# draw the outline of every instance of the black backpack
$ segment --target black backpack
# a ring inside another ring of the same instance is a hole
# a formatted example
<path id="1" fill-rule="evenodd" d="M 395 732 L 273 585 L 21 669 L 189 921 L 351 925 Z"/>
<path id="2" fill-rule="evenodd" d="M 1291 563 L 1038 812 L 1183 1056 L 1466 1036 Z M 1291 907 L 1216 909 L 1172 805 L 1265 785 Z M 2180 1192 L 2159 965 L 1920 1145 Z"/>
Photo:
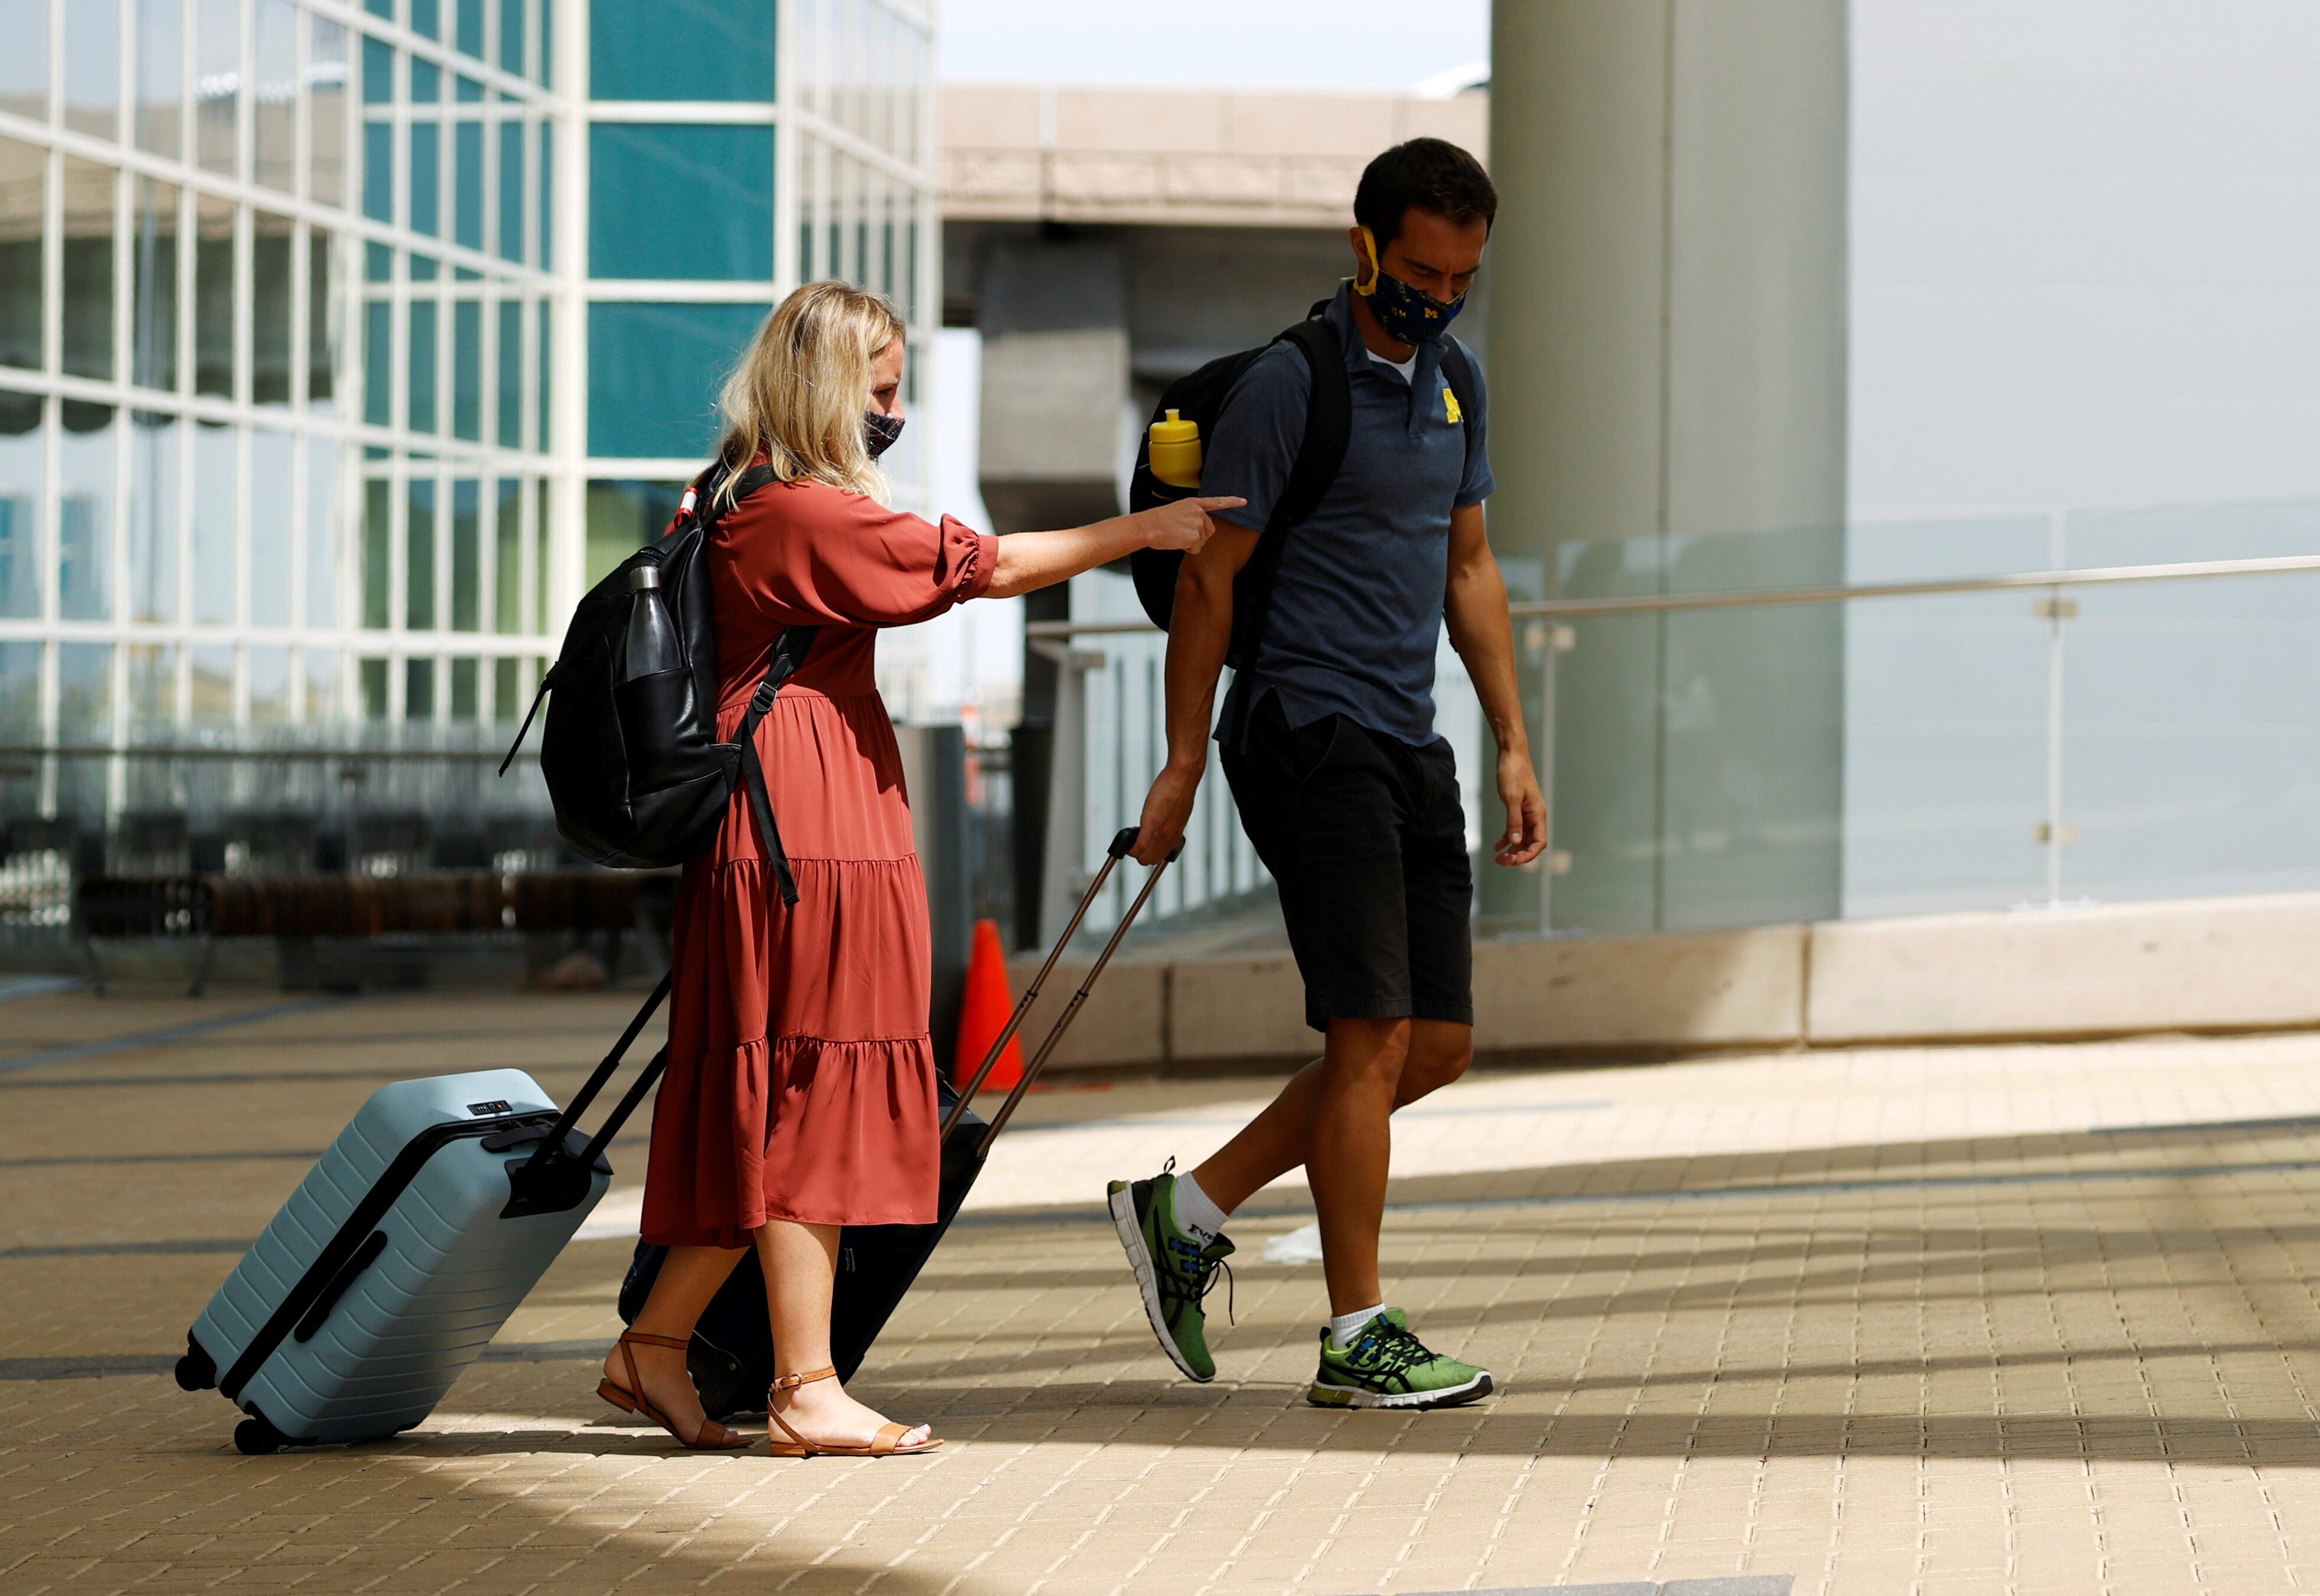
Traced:
<path id="1" fill-rule="evenodd" d="M 1252 663 L 1288 531 L 1310 515 L 1337 475 L 1351 439 L 1351 388 L 1341 340 L 1324 317 L 1329 300 L 1314 304 L 1307 318 L 1276 335 L 1272 343 L 1289 341 L 1301 353 L 1313 375 L 1305 431 L 1290 474 L 1251 557 L 1235 579 L 1233 626 L 1226 662 L 1237 671 Z M 1232 390 L 1249 367 L 1271 347 L 1270 343 L 1215 358 L 1167 385 L 1149 419 L 1160 422 L 1171 409 L 1199 425 L 1204 448 L 1213 441 L 1214 425 Z M 1167 630 L 1183 555 L 1182 550 L 1145 549 L 1130 555 L 1130 573 L 1140 604 L 1156 626 Z M 1469 455 L 1474 446 L 1477 408 L 1472 367 L 1456 339 L 1445 339 L 1443 374 L 1459 404 Z M 1129 490 L 1129 511 L 1140 512 L 1193 492 L 1162 482 L 1150 473 L 1148 428 L 1141 440 Z"/>
<path id="2" fill-rule="evenodd" d="M 782 685 L 805 659 L 818 628 L 795 626 L 783 631 L 733 742 L 715 736 L 720 680 L 706 553 L 708 536 L 721 517 L 717 491 L 728 473 L 720 463 L 692 485 L 673 530 L 625 560 L 580 600 L 559 655 L 545 676 L 501 771 L 503 775 L 552 686 L 539 759 L 562 837 L 586 859 L 617 868 L 658 868 L 680 864 L 709 847 L 737 785 L 746 789 L 784 902 L 795 904 L 797 890 L 773 817 L 753 735 Z M 769 467 L 744 471 L 735 485 L 736 503 L 775 479 Z"/>

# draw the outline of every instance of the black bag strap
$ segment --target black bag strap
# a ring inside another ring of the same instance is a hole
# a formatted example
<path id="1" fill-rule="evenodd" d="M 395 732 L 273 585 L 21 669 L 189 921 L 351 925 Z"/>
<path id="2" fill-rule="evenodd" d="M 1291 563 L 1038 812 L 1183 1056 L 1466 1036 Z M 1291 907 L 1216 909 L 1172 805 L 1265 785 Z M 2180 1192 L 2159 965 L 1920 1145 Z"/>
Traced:
<path id="1" fill-rule="evenodd" d="M 497 771 L 498 775 L 503 777 L 520 749 L 531 724 L 552 685 L 556 675 L 555 665 L 543 673 L 534 697 L 513 741 Z"/>
<path id="2" fill-rule="evenodd" d="M 1305 431 L 1287 480 L 1250 557 L 1234 583 L 1234 621 L 1228 656 L 1239 669 L 1253 662 L 1269 607 L 1271 587 L 1284 549 L 1288 532 L 1312 513 L 1341 469 L 1350 440 L 1352 415 L 1351 386 L 1340 338 L 1322 314 L 1328 302 L 1322 302 L 1309 318 L 1284 331 L 1279 338 L 1300 349 L 1311 371 Z"/>
<path id="3" fill-rule="evenodd" d="M 751 698 L 748 709 L 736 734 L 741 780 L 757 825 L 761 842 L 784 905 L 793 907 L 799 896 L 791 866 L 781 841 L 755 741 L 755 733 L 783 685 L 803 662 L 820 630 L 816 626 L 797 626 L 785 629 L 775 640 L 767 669 Z"/>
<path id="4" fill-rule="evenodd" d="M 1467 463 L 1470 469 L 1478 441 L 1481 410 L 1476 376 L 1464 347 L 1454 337 L 1445 335 L 1442 363 L 1443 375 L 1459 406 Z"/>

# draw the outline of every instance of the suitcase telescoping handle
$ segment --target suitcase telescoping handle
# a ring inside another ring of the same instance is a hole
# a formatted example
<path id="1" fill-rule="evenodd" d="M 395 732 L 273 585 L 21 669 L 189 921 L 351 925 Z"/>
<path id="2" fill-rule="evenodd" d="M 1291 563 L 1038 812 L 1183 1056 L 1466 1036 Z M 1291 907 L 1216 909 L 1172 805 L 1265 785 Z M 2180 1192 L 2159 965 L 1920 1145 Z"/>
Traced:
<path id="1" fill-rule="evenodd" d="M 514 1192 L 508 1213 L 561 1211 L 574 1205 L 584 1195 L 596 1161 L 666 1069 L 666 1046 L 659 1049 L 576 1156 L 569 1151 L 568 1139 L 576 1123 L 618 1070 L 626 1052 L 670 993 L 674 970 L 665 975 L 610 1051 L 530 1156 L 510 1173 Z"/>
<path id="2" fill-rule="evenodd" d="M 969 1082 L 963 1086 L 941 1129 L 942 1138 L 947 1140 L 1037 1002 L 1044 984 L 1073 939 L 1114 868 L 1135 847 L 1139 829 L 1131 826 L 1118 832 L 1108 847 L 1106 859 L 1086 889 L 1062 933 Z M 1020 1078 L 983 1131 L 976 1157 L 984 1156 L 1047 1063 L 1167 867 L 1182 852 L 1182 844 L 1153 867 L 1070 1001 L 1025 1067 Z"/>

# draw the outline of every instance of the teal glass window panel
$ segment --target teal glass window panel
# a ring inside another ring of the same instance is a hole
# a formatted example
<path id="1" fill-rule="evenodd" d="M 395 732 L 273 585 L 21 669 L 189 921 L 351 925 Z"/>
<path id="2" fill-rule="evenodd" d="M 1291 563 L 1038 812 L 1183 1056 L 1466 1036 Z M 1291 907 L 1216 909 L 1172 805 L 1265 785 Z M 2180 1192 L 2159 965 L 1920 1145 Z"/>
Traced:
<path id="1" fill-rule="evenodd" d="M 382 658 L 363 658 L 358 662 L 358 679 L 363 715 L 367 720 L 382 721 L 388 716 L 388 682 L 389 662 Z"/>
<path id="2" fill-rule="evenodd" d="M 538 264 L 542 270 L 553 270 L 553 203 L 555 144 L 553 129 L 543 122 L 539 128 L 539 162 L 536 191 L 539 209 Z"/>
<path id="3" fill-rule="evenodd" d="M 363 100 L 367 104 L 390 104 L 394 97 L 393 86 L 395 50 L 384 41 L 366 35 L 363 43 Z"/>
<path id="4" fill-rule="evenodd" d="M 521 76 L 525 68 L 525 0 L 501 0 L 500 64 L 504 70 Z"/>
<path id="5" fill-rule="evenodd" d="M 450 547 L 450 582 L 449 626 L 454 631 L 479 631 L 482 613 L 480 536 L 480 484 L 471 478 L 453 482 Z"/>
<path id="6" fill-rule="evenodd" d="M 434 716 L 435 661 L 430 658 L 412 658 L 405 661 L 405 720 L 412 721 L 431 721 Z"/>
<path id="7" fill-rule="evenodd" d="M 128 560 L 128 619 L 168 623 L 178 617 L 179 545 L 179 459 L 187 422 L 162 412 L 131 412 Z M 6 515 L 7 498 L 0 492 L 0 519 Z M 7 585 L 0 579 L 0 594 Z"/>
<path id="8" fill-rule="evenodd" d="M 376 122 L 366 123 L 364 148 L 364 213 L 370 221 L 390 224 L 394 222 L 394 128 L 390 122 Z"/>
<path id="9" fill-rule="evenodd" d="M 521 303 L 511 300 L 502 302 L 498 307 L 497 393 L 497 442 L 504 449 L 521 448 Z"/>
<path id="10" fill-rule="evenodd" d="M 542 86 L 553 88 L 554 24 L 557 8 L 552 0 L 541 0 L 537 8 L 539 31 L 539 65 L 538 78 Z"/>
<path id="11" fill-rule="evenodd" d="M 368 242 L 366 247 L 366 278 L 368 282 L 384 284 L 391 280 L 393 267 L 393 251 L 390 246 L 376 242 Z"/>
<path id="12" fill-rule="evenodd" d="M 408 257 L 408 275 L 412 282 L 430 282 L 438 279 L 440 272 L 440 262 L 433 258 L 414 253 Z"/>
<path id="13" fill-rule="evenodd" d="M 439 103 L 441 97 L 441 70 L 439 66 L 413 55 L 411 63 L 411 99 L 414 104 L 430 104 Z"/>
<path id="14" fill-rule="evenodd" d="M 430 477 L 415 477 L 407 483 L 405 546 L 405 628 L 413 630 L 432 630 L 436 625 L 436 482 Z"/>
<path id="15" fill-rule="evenodd" d="M 429 39 L 440 38 L 440 0 L 410 0 L 410 18 L 409 24 L 412 31 Z"/>
<path id="16" fill-rule="evenodd" d="M 431 432 L 438 429 L 437 381 L 438 364 L 437 350 L 438 304 L 430 301 L 417 301 L 410 308 L 409 385 L 409 427 L 414 431 Z"/>
<path id="17" fill-rule="evenodd" d="M 238 440 L 234 428 L 202 422 L 194 428 L 194 469 L 193 521 L 189 565 L 193 589 L 193 620 L 204 623 L 231 623 L 236 619 L 236 534 L 239 513 Z"/>
<path id="18" fill-rule="evenodd" d="M 38 395 L 0 390 L 0 616 L 23 619 L 41 613 L 41 527 L 46 482 L 46 449 L 41 423 L 46 403 Z"/>
<path id="19" fill-rule="evenodd" d="M 463 247 L 477 250 L 484 249 L 484 130 L 480 122 L 462 122 L 456 126 L 454 135 L 455 203 L 454 240 Z"/>
<path id="20" fill-rule="evenodd" d="M 437 123 L 418 122 L 410 127 L 410 225 L 412 231 L 431 235 L 440 233 L 440 204 L 441 128 Z"/>
<path id="21" fill-rule="evenodd" d="M 722 379 L 766 313 L 764 305 L 604 303 L 589 306 L 588 441 L 592 455 L 619 457 L 700 457 L 711 449 L 717 430 L 716 394 Z"/>
<path id="22" fill-rule="evenodd" d="M 521 262 L 523 251 L 524 203 L 523 127 L 520 122 L 503 122 L 499 129 L 498 253 L 504 260 Z"/>
<path id="23" fill-rule="evenodd" d="M 457 0 L 456 47 L 460 52 L 480 59 L 485 56 L 485 8 L 484 0 Z"/>
<path id="24" fill-rule="evenodd" d="M 483 84 L 462 74 L 455 79 L 455 97 L 458 102 L 479 104 L 485 98 Z"/>
<path id="25" fill-rule="evenodd" d="M 607 100 L 732 101 L 770 102 L 775 97 L 775 0 L 594 0 L 591 7 L 591 88 L 595 98 Z"/>
<path id="26" fill-rule="evenodd" d="M 481 441 L 482 375 L 482 307 L 479 302 L 466 300 L 456 303 L 453 314 L 453 402 L 452 430 L 456 437 L 471 441 Z"/>
<path id="27" fill-rule="evenodd" d="M 591 584 L 600 581 L 638 548 L 658 539 L 669 525 L 686 485 L 684 482 L 595 479 L 587 482 L 585 503 L 584 578 Z"/>
<path id="28" fill-rule="evenodd" d="M 290 432 L 258 427 L 249 432 L 249 498 L 244 517 L 248 530 L 249 567 L 249 621 L 261 627 L 287 626 L 293 620 L 291 576 L 294 437 Z"/>
<path id="29" fill-rule="evenodd" d="M 591 274 L 597 277 L 765 281 L 773 276 L 774 200 L 774 130 L 769 127 L 620 123 L 599 123 L 591 128 Z"/>
<path id="30" fill-rule="evenodd" d="M 536 352 L 537 374 L 536 447 L 543 452 L 549 448 L 552 363 L 552 304 L 543 299 L 537 305 L 537 340 Z"/>
<path id="31" fill-rule="evenodd" d="M 110 406 L 68 399 L 60 402 L 59 538 L 59 612 L 67 620 L 109 620 L 113 605 L 113 486 L 118 412 Z"/>
<path id="32" fill-rule="evenodd" d="M 304 620 L 310 627 L 332 627 L 340 624 L 338 577 L 340 565 L 340 519 L 337 504 L 342 449 L 335 441 L 318 435 L 306 442 L 307 513 L 304 539 L 306 555 L 304 579 Z"/>
<path id="33" fill-rule="evenodd" d="M 392 353 L 391 346 L 392 306 L 385 302 L 375 302 L 366 306 L 365 373 L 366 385 L 365 419 L 367 424 L 384 428 L 392 424 L 391 405 Z"/>
<path id="34" fill-rule="evenodd" d="M 494 485 L 495 512 L 494 535 L 495 575 L 494 585 L 493 630 L 499 634 L 515 634 L 521 628 L 521 534 L 520 482 L 513 478 L 500 478 Z M 504 715 L 513 697 L 512 667 L 499 696 Z M 511 668 L 515 662 L 507 659 L 502 665 Z"/>
<path id="35" fill-rule="evenodd" d="M 384 630 L 390 623 L 391 544 L 391 483 L 376 476 L 365 483 L 365 511 L 362 528 L 360 615 L 363 628 Z"/>
<path id="36" fill-rule="evenodd" d="M 392 21 L 394 14 L 394 0 L 366 0 L 366 10 L 372 14 Z"/>
<path id="37" fill-rule="evenodd" d="M 477 683 L 478 661 L 472 657 L 460 657 L 449 661 L 449 715 L 453 721 L 472 721 L 477 719 Z"/>

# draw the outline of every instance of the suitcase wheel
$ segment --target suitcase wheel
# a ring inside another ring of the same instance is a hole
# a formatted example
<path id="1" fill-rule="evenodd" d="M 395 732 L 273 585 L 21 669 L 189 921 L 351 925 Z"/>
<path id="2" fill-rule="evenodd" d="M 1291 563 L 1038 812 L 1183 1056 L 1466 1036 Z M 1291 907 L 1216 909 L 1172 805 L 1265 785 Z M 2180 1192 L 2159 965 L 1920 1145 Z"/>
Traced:
<path id="1" fill-rule="evenodd" d="M 189 1339 L 188 1351 L 177 1360 L 174 1371 L 176 1382 L 183 1391 L 193 1392 L 213 1389 L 216 1385 L 217 1371 L 213 1362 L 206 1352 Z"/>
<path id="2" fill-rule="evenodd" d="M 265 1455 L 274 1454 L 293 1443 L 263 1418 L 254 1417 L 244 1420 L 236 1427 L 233 1437 L 235 1448 L 244 1455 Z"/>

